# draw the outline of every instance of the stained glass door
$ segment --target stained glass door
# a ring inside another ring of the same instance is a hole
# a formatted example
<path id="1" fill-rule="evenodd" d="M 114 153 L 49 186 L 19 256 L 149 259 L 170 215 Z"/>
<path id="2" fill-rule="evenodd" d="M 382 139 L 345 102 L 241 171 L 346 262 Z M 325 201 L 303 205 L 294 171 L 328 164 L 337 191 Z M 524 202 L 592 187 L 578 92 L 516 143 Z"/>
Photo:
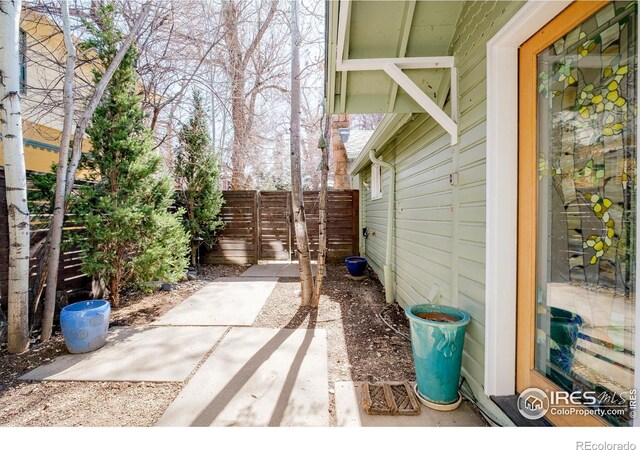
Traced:
<path id="1" fill-rule="evenodd" d="M 637 93 L 636 82 L 637 46 L 637 2 L 615 1 L 606 3 L 581 2 L 571 6 L 521 48 L 521 75 L 519 226 L 519 297 L 518 388 L 541 387 L 553 391 L 572 393 L 585 410 L 572 416 L 566 411 L 547 414 L 548 420 L 563 424 L 588 424 L 629 425 L 634 413 L 629 407 L 629 396 L 633 396 L 635 363 L 636 283 L 636 231 Z"/>

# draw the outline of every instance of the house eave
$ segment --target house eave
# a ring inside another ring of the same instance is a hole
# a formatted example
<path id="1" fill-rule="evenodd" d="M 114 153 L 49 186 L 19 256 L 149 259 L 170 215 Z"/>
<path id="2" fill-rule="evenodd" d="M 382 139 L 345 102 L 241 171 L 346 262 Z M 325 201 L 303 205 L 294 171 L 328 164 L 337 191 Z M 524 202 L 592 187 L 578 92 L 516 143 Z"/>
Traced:
<path id="1" fill-rule="evenodd" d="M 326 71 L 325 89 L 327 110 L 328 114 L 361 113 L 408 114 L 417 113 L 427 113 L 446 130 L 451 137 L 452 145 L 457 143 L 458 134 L 457 113 L 457 71 L 455 58 L 449 54 L 452 38 L 461 10 L 462 2 L 418 2 L 411 0 L 395 3 L 391 1 L 363 1 L 342 0 L 327 3 Z M 451 104 L 451 114 L 444 112 L 444 104 L 447 97 Z"/>

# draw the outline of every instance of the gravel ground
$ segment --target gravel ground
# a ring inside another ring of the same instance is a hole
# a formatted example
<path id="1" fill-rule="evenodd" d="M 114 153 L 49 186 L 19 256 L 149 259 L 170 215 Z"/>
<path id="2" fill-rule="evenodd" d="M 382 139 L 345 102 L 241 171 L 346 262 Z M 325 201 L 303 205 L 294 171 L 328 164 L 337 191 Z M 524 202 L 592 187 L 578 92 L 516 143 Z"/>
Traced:
<path id="1" fill-rule="evenodd" d="M 79 382 L 53 382 L 19 381 L 18 377 L 38 366 L 48 362 L 67 352 L 60 331 L 56 329 L 51 340 L 43 344 L 34 343 L 29 351 L 21 355 L 9 355 L 4 346 L 0 349 L 0 426 L 150 426 L 157 420 L 182 388 L 182 383 Z M 128 326 L 148 324 L 209 282 L 220 276 L 237 276 L 247 268 L 243 266 L 202 266 L 202 274 L 199 279 L 180 283 L 170 292 L 159 291 L 148 295 L 140 292 L 131 293 L 122 297 L 120 307 L 112 310 L 110 326 Z"/>

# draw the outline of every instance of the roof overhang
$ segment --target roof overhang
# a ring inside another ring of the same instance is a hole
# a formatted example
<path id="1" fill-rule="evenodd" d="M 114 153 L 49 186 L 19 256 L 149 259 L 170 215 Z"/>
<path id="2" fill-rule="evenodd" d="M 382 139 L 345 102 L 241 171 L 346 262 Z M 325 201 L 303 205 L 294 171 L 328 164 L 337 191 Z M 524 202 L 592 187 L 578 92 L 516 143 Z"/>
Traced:
<path id="1" fill-rule="evenodd" d="M 398 114 L 429 113 L 452 137 L 452 143 L 457 142 L 457 75 L 454 58 L 448 55 L 463 1 L 393 1 L 341 0 L 327 2 L 327 74 L 326 85 L 327 109 L 329 113 L 394 113 Z M 445 113 L 442 109 L 450 91 L 451 105 L 451 116 Z"/>
<path id="2" fill-rule="evenodd" d="M 426 111 L 384 69 L 389 64 L 394 64 L 419 88 L 438 104 L 443 104 L 449 88 L 448 72 L 455 64 L 454 59 L 449 53 L 463 2 L 455 1 L 395 1 L 341 0 L 327 2 L 327 43 L 326 60 L 327 70 L 326 89 L 328 111 L 332 113 L 417 113 Z"/>

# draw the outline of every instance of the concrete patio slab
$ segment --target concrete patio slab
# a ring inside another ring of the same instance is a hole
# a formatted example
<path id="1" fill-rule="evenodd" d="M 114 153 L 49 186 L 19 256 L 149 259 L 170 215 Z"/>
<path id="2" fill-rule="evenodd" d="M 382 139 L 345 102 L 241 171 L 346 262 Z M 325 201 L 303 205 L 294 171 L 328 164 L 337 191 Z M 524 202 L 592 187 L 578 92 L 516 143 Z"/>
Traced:
<path id="1" fill-rule="evenodd" d="M 463 401 L 458 409 L 448 412 L 441 412 L 430 409 L 422 405 L 420 415 L 414 416 L 387 416 L 369 415 L 361 407 L 361 396 L 360 383 L 347 381 L 335 383 L 335 398 L 337 425 L 343 427 L 404 427 L 447 426 L 486 426 L 485 422 L 467 401 Z"/>
<path id="2" fill-rule="evenodd" d="M 232 328 L 213 353 L 203 364 L 176 399 L 157 422 L 155 426 L 329 426 L 329 411 L 326 330 L 308 329 Z"/>
<path id="3" fill-rule="evenodd" d="M 115 327 L 110 330 L 107 345 L 91 353 L 60 356 L 51 363 L 39 367 L 21 377 L 24 380 L 91 381 L 137 381 L 160 382 L 183 382 L 203 357 L 219 341 L 227 327 L 156 327 L 152 328 L 134 327 Z"/>
<path id="4" fill-rule="evenodd" d="M 181 325 L 204 326 L 230 325 L 247 326 L 253 323 L 277 283 L 277 278 L 269 277 L 249 278 L 230 277 L 226 278 L 219 278 L 215 281 L 210 283 L 156 320 L 153 324 L 160 325 Z"/>
<path id="5" fill-rule="evenodd" d="M 288 263 L 290 262 L 284 262 L 282 263 L 273 263 L 253 265 L 240 275 L 240 277 L 276 277 L 299 278 L 299 264 L 296 262 Z M 314 277 L 317 272 L 317 267 L 315 263 L 312 263 L 312 270 Z"/>

